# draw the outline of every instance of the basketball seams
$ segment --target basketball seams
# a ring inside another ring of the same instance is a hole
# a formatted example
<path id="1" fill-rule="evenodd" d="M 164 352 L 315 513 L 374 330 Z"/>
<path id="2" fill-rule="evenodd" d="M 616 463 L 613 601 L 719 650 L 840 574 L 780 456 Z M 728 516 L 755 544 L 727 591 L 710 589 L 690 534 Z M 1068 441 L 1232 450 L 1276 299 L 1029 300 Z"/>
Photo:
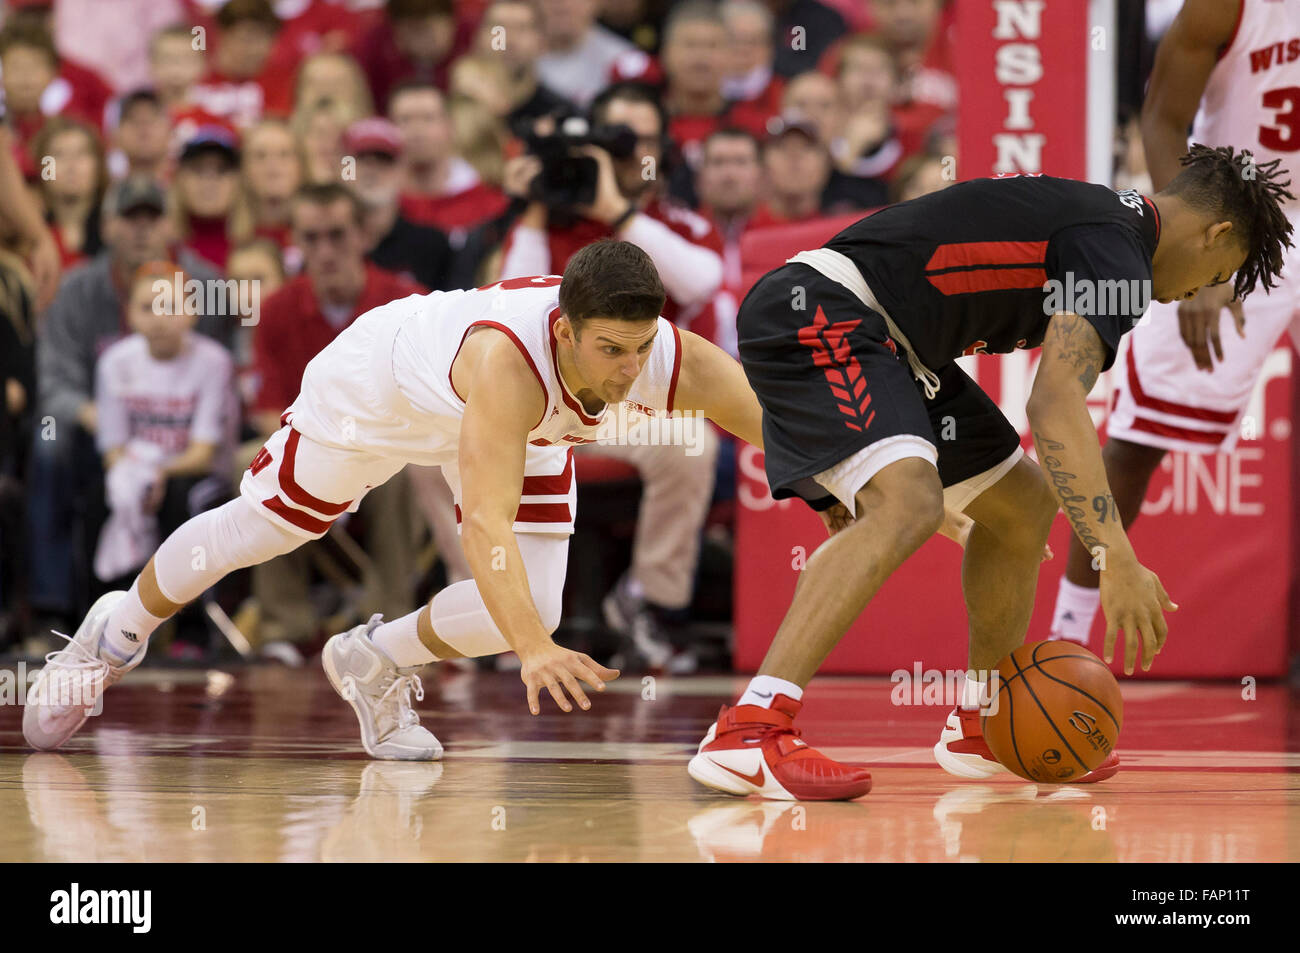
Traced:
<path id="1" fill-rule="evenodd" d="M 1025 764 L 1020 754 L 1016 740 L 1013 701 L 1014 693 L 1007 689 L 1006 694 L 1008 707 L 1007 712 L 1007 729 L 1014 753 L 1025 775 L 1029 777 L 1031 773 Z M 1007 682 L 1021 675 L 1022 671 L 1013 654 L 1010 659 L 1018 671 Z M 999 692 L 1003 691 L 1005 686 L 999 686 Z"/>
<path id="2" fill-rule="evenodd" d="M 1034 665 L 1043 676 L 1072 689 L 1091 701 L 1110 718 L 1117 732 L 1120 730 L 1120 724 L 1104 703 L 1099 700 L 1089 692 L 1075 684 L 1052 675 L 1040 666 Z"/>
<path id="3" fill-rule="evenodd" d="M 1032 687 L 1031 683 L 1026 677 L 1023 681 L 1026 689 L 1035 702 L 1047 723 L 1057 735 L 1061 742 L 1065 746 L 1080 768 L 1084 769 L 1085 775 L 1088 770 L 1086 763 L 1074 750 L 1065 736 L 1059 729 Z M 1024 674 L 1019 665 L 1013 658 L 1013 663 L 1017 666 L 1018 674 Z"/>

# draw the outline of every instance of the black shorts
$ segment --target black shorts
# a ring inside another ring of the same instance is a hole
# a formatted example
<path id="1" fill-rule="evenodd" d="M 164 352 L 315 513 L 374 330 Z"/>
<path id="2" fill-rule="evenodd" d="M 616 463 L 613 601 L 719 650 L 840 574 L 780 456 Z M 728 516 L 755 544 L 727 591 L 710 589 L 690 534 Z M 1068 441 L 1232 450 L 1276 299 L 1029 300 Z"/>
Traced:
<path id="1" fill-rule="evenodd" d="M 754 285 L 740 306 L 737 321 L 740 360 L 762 407 L 766 470 L 774 498 L 801 497 L 818 510 L 836 502 L 829 492 L 811 478 L 877 441 L 893 436 L 916 435 L 937 447 L 937 466 L 943 486 L 948 487 L 1000 465 L 1020 447 L 1020 436 L 990 397 L 955 363 L 933 369 L 941 383 L 936 397 L 928 401 L 908 365 L 903 349 L 891 339 L 884 316 L 863 304 L 849 289 L 804 263 L 792 263 L 768 273 Z"/>

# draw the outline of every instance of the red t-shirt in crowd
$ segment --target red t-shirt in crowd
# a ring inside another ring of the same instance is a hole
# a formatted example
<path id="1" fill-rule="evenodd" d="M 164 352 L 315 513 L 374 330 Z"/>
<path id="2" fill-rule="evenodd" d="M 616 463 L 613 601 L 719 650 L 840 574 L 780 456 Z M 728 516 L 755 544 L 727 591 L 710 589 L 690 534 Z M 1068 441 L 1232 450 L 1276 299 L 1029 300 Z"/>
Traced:
<path id="1" fill-rule="evenodd" d="M 298 395 L 303 373 L 308 363 L 348 325 L 363 313 L 402 297 L 427 293 L 427 289 L 368 263 L 364 288 L 347 323 L 336 327 L 325 316 L 308 277 L 304 275 L 291 280 L 262 303 L 253 339 L 253 362 L 257 378 L 253 409 L 259 411 L 280 411 L 289 406 Z"/>
<path id="2" fill-rule="evenodd" d="M 504 193 L 482 182 L 478 183 L 466 189 L 446 195 L 430 195 L 407 192 L 401 196 L 400 211 L 403 217 L 417 224 L 432 226 L 450 234 L 458 230 L 469 229 L 502 213 L 511 201 Z"/>
<path id="3" fill-rule="evenodd" d="M 241 129 L 249 128 L 264 116 L 288 116 L 293 110 L 293 75 L 277 72 L 270 61 L 259 77 L 248 79 L 235 79 L 226 77 L 214 69 L 190 90 L 190 98 L 200 109 Z"/>

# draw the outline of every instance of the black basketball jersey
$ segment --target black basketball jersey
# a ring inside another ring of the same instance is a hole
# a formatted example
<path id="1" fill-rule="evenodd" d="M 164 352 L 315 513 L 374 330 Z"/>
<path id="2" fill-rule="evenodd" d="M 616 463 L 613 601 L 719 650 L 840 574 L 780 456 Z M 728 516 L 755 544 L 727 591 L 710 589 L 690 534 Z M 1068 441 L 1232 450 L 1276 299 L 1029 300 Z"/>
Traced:
<path id="1" fill-rule="evenodd" d="M 1111 366 L 1121 335 L 1132 328 L 1149 303 L 1152 258 L 1161 228 L 1154 203 L 1132 190 L 1117 192 L 1104 186 L 1055 177 L 1030 175 L 977 179 L 883 209 L 840 232 L 825 245 L 851 259 L 923 363 L 935 369 L 966 353 L 1002 353 L 1040 346 L 1052 313 L 1074 310 L 1093 324 L 1109 351 L 1105 367 Z"/>

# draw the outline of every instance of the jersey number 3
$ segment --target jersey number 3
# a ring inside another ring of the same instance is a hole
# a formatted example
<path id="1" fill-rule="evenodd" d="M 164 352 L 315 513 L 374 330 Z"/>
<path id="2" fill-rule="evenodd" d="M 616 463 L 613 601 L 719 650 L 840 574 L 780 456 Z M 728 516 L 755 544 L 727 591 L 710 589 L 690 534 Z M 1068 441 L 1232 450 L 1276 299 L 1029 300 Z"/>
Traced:
<path id="1" fill-rule="evenodd" d="M 1264 93 L 1262 99 L 1262 107 L 1275 111 L 1272 126 L 1259 126 L 1259 140 L 1261 145 L 1271 150 L 1281 152 L 1290 152 L 1300 150 L 1300 87 L 1293 86 L 1274 89 Z"/>

